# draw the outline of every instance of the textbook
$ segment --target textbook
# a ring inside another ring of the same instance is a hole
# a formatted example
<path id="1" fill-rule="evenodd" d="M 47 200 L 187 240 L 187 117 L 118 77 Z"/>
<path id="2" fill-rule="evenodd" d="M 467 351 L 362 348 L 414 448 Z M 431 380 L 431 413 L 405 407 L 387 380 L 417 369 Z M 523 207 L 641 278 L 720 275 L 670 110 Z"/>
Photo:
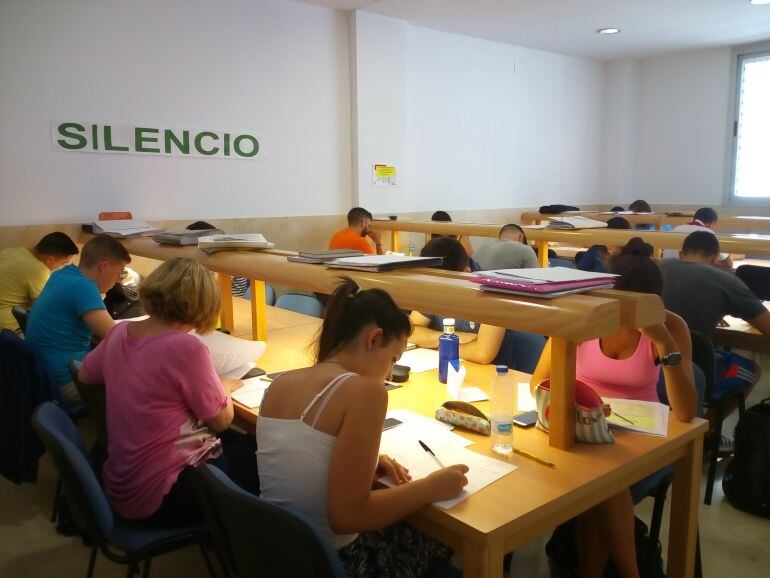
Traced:
<path id="1" fill-rule="evenodd" d="M 288 256 L 287 261 L 295 262 L 317 264 L 327 263 L 336 259 L 343 258 L 363 256 L 362 252 L 357 250 L 339 249 L 336 250 L 301 251 L 295 256 Z"/>
<path id="2" fill-rule="evenodd" d="M 219 235 L 210 235 L 198 238 L 198 248 L 210 254 L 215 252 L 237 250 L 257 250 L 273 248 L 274 244 L 267 241 L 262 234 L 223 234 Z"/>
<path id="3" fill-rule="evenodd" d="M 590 228 L 607 228 L 607 223 L 598 220 L 592 219 L 583 216 L 575 215 L 577 216 L 557 217 L 549 217 L 548 228 L 555 229 L 562 229 L 566 230 Z"/>
<path id="4" fill-rule="evenodd" d="M 123 238 L 145 235 L 162 232 L 166 229 L 154 227 L 143 221 L 131 219 L 123 219 L 119 220 L 95 221 L 91 224 L 92 233 L 99 234 L 105 233 L 111 236 Z"/>
<path id="5" fill-rule="evenodd" d="M 443 261 L 443 257 L 423 257 L 391 255 L 367 255 L 365 256 L 337 259 L 326 264 L 331 268 L 336 268 L 372 272 L 388 271 L 392 270 L 419 267 L 430 267 L 441 265 Z"/>
<path id="6" fill-rule="evenodd" d="M 182 246 L 197 245 L 200 237 L 212 235 L 224 234 L 224 231 L 219 229 L 197 230 L 189 230 L 185 229 L 176 231 L 168 231 L 153 235 L 153 240 L 160 244 L 164 244 Z"/>

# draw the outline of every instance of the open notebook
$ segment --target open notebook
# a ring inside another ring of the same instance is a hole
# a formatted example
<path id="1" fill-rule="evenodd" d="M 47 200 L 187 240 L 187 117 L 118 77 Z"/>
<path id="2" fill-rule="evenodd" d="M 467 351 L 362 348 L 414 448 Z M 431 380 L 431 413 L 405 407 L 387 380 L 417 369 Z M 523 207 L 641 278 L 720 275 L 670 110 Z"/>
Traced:
<path id="1" fill-rule="evenodd" d="M 607 228 L 607 223 L 598 220 L 592 219 L 583 216 L 575 215 L 577 216 L 555 217 L 549 217 L 548 228 L 557 229 L 566 229 L 570 230 L 574 229 L 593 228 Z"/>
<path id="2" fill-rule="evenodd" d="M 441 265 L 443 261 L 443 257 L 423 257 L 392 255 L 371 255 L 365 256 L 337 259 L 328 263 L 328 267 L 373 272 L 386 271 L 398 269 L 421 267 L 428 267 Z"/>

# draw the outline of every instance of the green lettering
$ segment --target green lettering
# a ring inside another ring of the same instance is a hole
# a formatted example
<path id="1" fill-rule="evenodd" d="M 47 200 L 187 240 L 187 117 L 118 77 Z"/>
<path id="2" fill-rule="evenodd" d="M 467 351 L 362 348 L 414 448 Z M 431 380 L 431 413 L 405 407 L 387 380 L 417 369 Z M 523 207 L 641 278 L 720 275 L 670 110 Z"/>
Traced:
<path id="1" fill-rule="evenodd" d="M 228 133 L 224 133 L 224 145 L 223 149 L 224 151 L 224 156 L 230 156 L 230 136 L 232 136 Z"/>
<path id="2" fill-rule="evenodd" d="M 178 150 L 183 154 L 188 155 L 190 150 L 189 141 L 189 131 L 185 130 L 182 134 L 182 138 L 181 142 L 171 130 L 167 129 L 164 132 L 164 150 L 166 154 L 171 154 L 171 143 L 173 142 Z"/>
<path id="3" fill-rule="evenodd" d="M 92 126 L 91 124 L 92 132 L 92 149 L 94 150 L 98 150 L 98 126 L 97 124 L 93 124 Z"/>
<path id="4" fill-rule="evenodd" d="M 58 139 L 57 142 L 63 148 L 71 150 L 79 150 L 85 148 L 87 144 L 87 140 L 84 136 L 73 131 L 85 132 L 85 128 L 83 125 L 75 123 L 62 123 L 57 128 L 59 134 L 65 138 L 65 139 Z M 74 142 L 67 141 L 66 138 L 74 139 Z"/>
<path id="5" fill-rule="evenodd" d="M 126 146 L 120 146 L 112 144 L 112 127 L 109 125 L 104 125 L 104 146 L 105 150 L 114 151 L 122 151 L 126 152 L 130 149 Z"/>
<path id="6" fill-rule="evenodd" d="M 233 144 L 235 152 L 240 156 L 245 157 L 255 157 L 259 150 L 259 144 L 257 140 L 253 135 L 244 134 L 236 137 Z M 242 140 L 249 140 L 252 144 L 252 150 L 248 153 L 241 150 L 240 144 Z"/>
<path id="7" fill-rule="evenodd" d="M 159 129 L 155 128 L 149 128 L 135 127 L 134 131 L 135 135 L 135 148 L 136 152 L 160 153 L 160 148 L 151 148 L 143 147 L 144 143 L 158 144 L 158 140 L 157 133 L 159 133 Z M 146 132 L 155 134 L 150 136 L 144 134 Z"/>
<path id="8" fill-rule="evenodd" d="M 201 142 L 204 137 L 209 137 L 214 141 L 218 141 L 218 134 L 211 132 L 202 132 L 196 135 L 194 143 L 195 144 L 195 148 L 200 154 L 208 156 L 214 155 L 218 153 L 220 148 L 214 147 L 208 150 L 202 148 Z"/>

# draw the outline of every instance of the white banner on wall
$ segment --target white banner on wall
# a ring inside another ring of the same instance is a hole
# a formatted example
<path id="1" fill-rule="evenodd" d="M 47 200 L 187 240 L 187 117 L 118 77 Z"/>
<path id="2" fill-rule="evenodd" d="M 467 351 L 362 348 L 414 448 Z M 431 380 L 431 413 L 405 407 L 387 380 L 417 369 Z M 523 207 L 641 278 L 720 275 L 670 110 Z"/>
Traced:
<path id="1" fill-rule="evenodd" d="M 72 121 L 51 121 L 52 146 L 55 150 L 77 152 L 135 154 L 163 156 L 259 160 L 264 157 L 264 134 L 251 131 L 202 130 L 160 127 L 141 125 L 113 124 Z"/>

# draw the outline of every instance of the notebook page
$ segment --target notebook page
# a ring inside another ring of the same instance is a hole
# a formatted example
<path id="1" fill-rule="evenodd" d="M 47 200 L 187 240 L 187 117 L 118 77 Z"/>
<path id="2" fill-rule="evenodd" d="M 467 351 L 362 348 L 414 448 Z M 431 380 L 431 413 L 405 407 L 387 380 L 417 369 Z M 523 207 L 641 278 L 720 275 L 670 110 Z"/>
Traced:
<path id="1" fill-rule="evenodd" d="M 248 367 L 258 360 L 265 351 L 267 344 L 261 341 L 254 341 L 237 338 L 217 331 L 207 335 L 199 335 L 194 332 L 190 332 L 200 339 L 208 348 L 217 374 L 221 377 L 229 375 L 235 370 L 245 369 L 240 375 L 248 371 Z"/>

